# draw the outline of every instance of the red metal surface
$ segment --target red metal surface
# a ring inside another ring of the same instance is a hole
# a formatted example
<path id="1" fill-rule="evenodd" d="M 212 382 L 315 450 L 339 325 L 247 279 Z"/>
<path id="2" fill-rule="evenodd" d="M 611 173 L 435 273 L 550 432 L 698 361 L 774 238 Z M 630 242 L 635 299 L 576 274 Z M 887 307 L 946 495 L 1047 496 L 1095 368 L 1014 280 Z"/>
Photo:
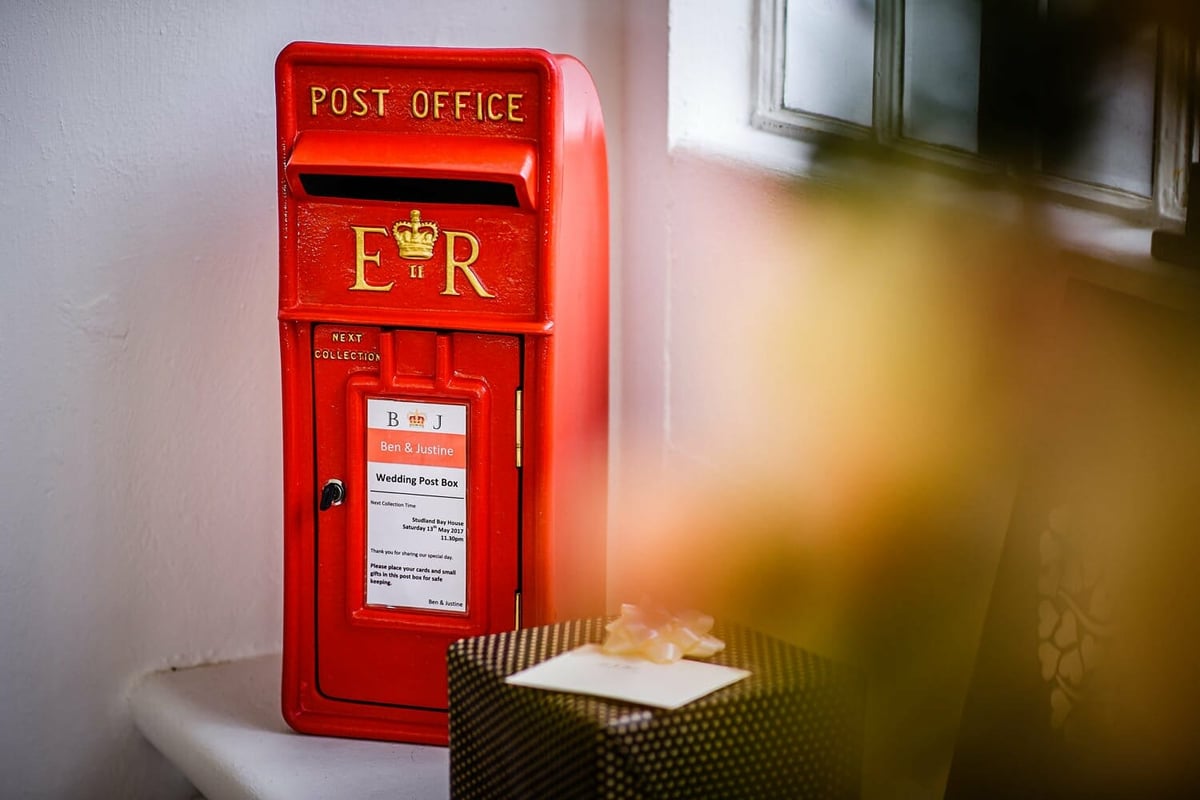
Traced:
<path id="1" fill-rule="evenodd" d="M 284 433 L 285 568 L 283 712 L 290 725 L 303 732 L 432 743 L 446 742 L 445 647 L 456 638 L 512 628 L 518 588 L 524 626 L 601 613 L 604 602 L 604 480 L 607 431 L 607 186 L 603 128 L 596 91 L 585 69 L 572 58 L 531 50 L 498 51 L 369 47 L 294 43 L 277 61 L 280 216 L 280 308 Z M 466 607 L 462 612 L 367 605 L 365 408 L 369 397 L 460 404 L 467 408 Z M 450 182 L 450 194 L 429 199 L 324 196 L 306 190 L 303 176 L 316 175 Z M 454 189 L 468 180 L 511 186 L 512 205 L 494 205 Z M 318 512 L 318 492 L 334 476 L 347 484 L 344 504 Z M 516 389 L 523 391 L 522 467 L 516 468 Z M 424 244 L 401 240 L 408 223 L 426 223 Z"/>
<path id="2" fill-rule="evenodd" d="M 365 134 L 337 131 L 305 131 L 298 136 L 287 166 L 290 190 L 295 194 L 305 194 L 297 176 L 301 174 L 341 174 L 430 177 L 439 177 L 450 173 L 461 179 L 492 180 L 512 184 L 516 190 L 520 208 L 530 210 L 536 206 L 536 151 L 532 143 L 515 140 L 467 136 L 440 136 L 416 134 L 389 135 L 385 133 Z M 486 160 L 478 159 L 480 152 L 489 154 Z"/>

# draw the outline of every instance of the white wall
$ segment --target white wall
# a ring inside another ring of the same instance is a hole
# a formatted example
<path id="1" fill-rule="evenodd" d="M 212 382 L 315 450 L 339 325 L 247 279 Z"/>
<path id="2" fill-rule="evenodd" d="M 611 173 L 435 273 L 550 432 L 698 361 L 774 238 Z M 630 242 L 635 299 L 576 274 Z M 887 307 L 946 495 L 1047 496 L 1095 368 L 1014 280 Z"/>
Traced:
<path id="1" fill-rule="evenodd" d="M 793 174 L 803 172 L 810 162 L 813 146 L 753 128 L 749 123 L 755 101 L 754 90 L 757 83 L 759 8 L 761 0 L 674 0 L 670 1 L 669 136 L 671 147 L 685 149 L 765 169 Z"/>
<path id="2" fill-rule="evenodd" d="M 555 0 L 514 0 L 490 3 L 443 0 L 234 1 L 130 0 L 109 3 L 12 1 L 0 7 L 0 260 L 0 477 L 11 490 L 0 519 L 0 794 L 25 797 L 185 797 L 188 788 L 133 731 L 124 701 L 129 682 L 148 670 L 244 656 L 279 648 L 281 619 L 281 487 L 276 275 L 273 61 L 280 48 L 295 39 L 417 45 L 528 46 L 575 54 L 588 64 L 597 82 L 608 122 L 614 194 L 620 191 L 624 92 L 633 84 L 623 72 L 622 4 Z"/>

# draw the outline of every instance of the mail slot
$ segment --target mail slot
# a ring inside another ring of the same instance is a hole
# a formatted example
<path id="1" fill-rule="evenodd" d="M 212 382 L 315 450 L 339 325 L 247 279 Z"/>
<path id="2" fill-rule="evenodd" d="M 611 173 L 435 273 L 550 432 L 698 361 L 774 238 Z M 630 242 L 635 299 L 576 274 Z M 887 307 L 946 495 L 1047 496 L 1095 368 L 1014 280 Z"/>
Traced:
<path id="1" fill-rule="evenodd" d="M 604 605 L 604 476 L 606 471 L 608 302 L 607 181 L 603 126 L 596 89 L 578 60 L 541 51 L 402 48 L 294 43 L 277 60 L 285 570 L 282 707 L 287 722 L 301 732 L 428 743 L 447 742 L 446 648 L 460 638 L 601 613 Z"/>

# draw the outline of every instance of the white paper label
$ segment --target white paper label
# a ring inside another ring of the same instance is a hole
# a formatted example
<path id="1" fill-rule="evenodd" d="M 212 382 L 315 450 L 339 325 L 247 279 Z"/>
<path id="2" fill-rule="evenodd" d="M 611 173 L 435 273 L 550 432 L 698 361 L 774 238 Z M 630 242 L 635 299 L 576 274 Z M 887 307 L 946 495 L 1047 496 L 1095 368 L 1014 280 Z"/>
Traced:
<path id="1" fill-rule="evenodd" d="M 599 645 L 591 644 L 567 652 L 507 677 L 506 684 L 609 698 L 669 709 L 677 708 L 749 676 L 750 672 L 737 668 L 685 659 L 667 664 L 658 664 L 638 657 L 604 654 Z"/>
<path id="2" fill-rule="evenodd" d="M 467 406 L 368 397 L 366 477 L 367 495 L 367 604 L 444 611 L 466 612 Z"/>

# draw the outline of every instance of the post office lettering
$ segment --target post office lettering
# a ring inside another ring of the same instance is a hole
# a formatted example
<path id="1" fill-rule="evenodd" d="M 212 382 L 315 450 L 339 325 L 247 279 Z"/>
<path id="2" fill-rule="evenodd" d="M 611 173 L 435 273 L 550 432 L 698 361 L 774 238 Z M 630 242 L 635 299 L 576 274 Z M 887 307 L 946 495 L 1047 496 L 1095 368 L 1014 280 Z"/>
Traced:
<path id="1" fill-rule="evenodd" d="M 412 116 L 417 119 L 450 120 L 456 121 L 469 120 L 492 122 L 522 123 L 526 121 L 523 93 L 432 88 L 415 90 L 411 96 L 410 109 Z"/>
<path id="2" fill-rule="evenodd" d="M 310 115 L 328 114 L 337 117 L 365 117 L 370 115 L 385 117 L 385 97 L 391 92 L 388 88 L 333 86 L 311 85 L 309 89 Z"/>

